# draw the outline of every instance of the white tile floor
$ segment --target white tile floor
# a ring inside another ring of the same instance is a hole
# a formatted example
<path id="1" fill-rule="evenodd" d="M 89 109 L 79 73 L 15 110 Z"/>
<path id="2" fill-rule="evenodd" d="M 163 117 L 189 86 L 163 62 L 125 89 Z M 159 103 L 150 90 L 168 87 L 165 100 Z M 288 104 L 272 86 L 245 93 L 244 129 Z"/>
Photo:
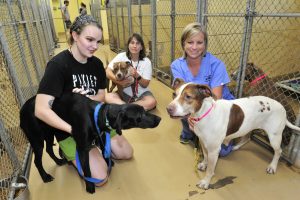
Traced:
<path id="1" fill-rule="evenodd" d="M 155 79 L 151 80 L 151 89 L 158 101 L 158 105 L 154 113 L 162 117 L 162 121 L 157 128 L 144 130 L 138 129 L 132 129 L 123 132 L 134 148 L 134 159 L 127 161 L 117 161 L 114 166 L 108 183 L 102 187 L 96 189 L 96 193 L 91 195 L 86 192 L 84 181 L 78 177 L 77 173 L 73 167 L 67 165 L 63 166 L 56 166 L 46 153 L 44 154 L 43 161 L 46 170 L 55 177 L 55 181 L 48 183 L 43 183 L 33 163 L 29 183 L 31 200 L 66 200 L 64 199 L 81 200 L 95 199 L 102 200 L 189 200 L 203 199 L 216 200 L 252 200 L 256 199 L 269 200 L 298 200 L 300 193 L 300 173 L 287 166 L 283 161 L 279 163 L 276 175 L 267 175 L 265 169 L 272 158 L 272 154 L 256 144 L 251 142 L 227 157 L 219 159 L 212 182 L 215 188 L 205 191 L 196 187 L 196 183 L 203 176 L 202 172 L 196 173 L 194 170 L 194 155 L 192 146 L 180 144 L 178 139 L 181 126 L 179 120 L 170 119 L 166 112 L 166 106 L 171 100 L 171 89 Z M 96 55 L 102 59 L 106 59 L 110 60 L 115 54 L 110 52 L 108 46 L 102 46 Z"/>

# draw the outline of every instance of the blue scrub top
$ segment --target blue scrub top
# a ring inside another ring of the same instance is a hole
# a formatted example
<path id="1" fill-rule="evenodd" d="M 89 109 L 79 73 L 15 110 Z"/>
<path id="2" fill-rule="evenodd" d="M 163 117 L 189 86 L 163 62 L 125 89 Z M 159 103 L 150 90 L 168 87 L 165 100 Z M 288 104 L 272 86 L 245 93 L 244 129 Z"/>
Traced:
<path id="1" fill-rule="evenodd" d="M 200 70 L 196 76 L 193 76 L 193 75 L 189 69 L 185 58 L 181 57 L 172 62 L 171 67 L 172 74 L 174 78 L 174 81 L 177 77 L 182 79 L 186 82 L 191 82 L 199 84 L 203 84 L 207 85 L 211 88 L 214 88 L 223 85 L 223 89 L 222 98 L 228 100 L 235 99 L 233 95 L 231 94 L 229 88 L 225 85 L 230 82 L 230 79 L 227 73 L 226 68 L 224 63 L 213 55 L 211 53 L 207 52 L 205 56 L 202 59 Z"/>

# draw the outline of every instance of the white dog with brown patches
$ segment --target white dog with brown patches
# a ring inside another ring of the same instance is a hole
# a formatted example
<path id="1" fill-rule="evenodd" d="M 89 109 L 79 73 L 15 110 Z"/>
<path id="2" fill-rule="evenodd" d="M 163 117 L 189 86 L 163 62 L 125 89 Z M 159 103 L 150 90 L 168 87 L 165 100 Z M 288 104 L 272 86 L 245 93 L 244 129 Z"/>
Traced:
<path id="1" fill-rule="evenodd" d="M 292 129 L 300 131 L 300 128 L 293 125 L 286 119 L 286 112 L 283 106 L 278 102 L 270 98 L 262 96 L 255 96 L 233 100 L 214 99 L 212 92 L 208 86 L 198 84 L 188 83 L 181 85 L 182 81 L 175 80 L 175 90 L 176 92 L 174 100 L 167 106 L 167 110 L 171 118 L 179 118 L 190 117 L 195 122 L 194 127 L 194 132 L 199 138 L 204 156 L 203 161 L 198 164 L 198 168 L 202 171 L 206 170 L 206 176 L 197 184 L 200 188 L 209 189 L 209 184 L 213 175 L 221 147 L 222 142 L 226 145 L 233 139 L 238 137 L 242 137 L 239 143 L 235 145 L 233 149 L 236 150 L 250 140 L 248 133 L 255 129 L 263 129 L 267 134 L 271 145 L 274 150 L 274 155 L 272 160 L 267 169 L 267 173 L 272 174 L 276 172 L 277 165 L 282 151 L 280 146 L 282 138 L 282 131 L 286 125 Z"/>

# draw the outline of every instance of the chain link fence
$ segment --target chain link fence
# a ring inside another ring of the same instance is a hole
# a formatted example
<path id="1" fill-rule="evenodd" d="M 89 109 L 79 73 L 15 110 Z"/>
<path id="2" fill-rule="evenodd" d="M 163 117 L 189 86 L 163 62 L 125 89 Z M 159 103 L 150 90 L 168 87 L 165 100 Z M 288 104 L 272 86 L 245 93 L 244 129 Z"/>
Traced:
<path id="1" fill-rule="evenodd" d="M 170 70 L 170 65 L 173 60 L 183 55 L 180 43 L 180 38 L 182 30 L 187 24 L 196 21 L 203 23 L 206 27 L 209 39 L 208 44 L 208 50 L 224 62 L 227 67 L 228 73 L 236 72 L 237 76 L 229 85 L 236 97 L 240 97 L 252 95 L 262 95 L 271 97 L 281 102 L 287 110 L 288 119 L 293 123 L 299 125 L 299 121 L 300 107 L 300 2 L 296 0 L 211 0 L 207 1 L 195 0 L 162 0 L 158 1 L 140 0 L 111 0 L 106 8 L 108 19 L 110 48 L 116 52 L 125 51 L 127 37 L 134 32 L 140 33 L 144 38 L 149 58 L 151 58 L 156 78 L 170 86 L 172 82 L 172 76 Z M 294 164 L 300 158 L 300 140 L 297 133 L 285 129 L 283 139 L 283 158 Z M 270 149 L 269 143 L 262 131 L 256 131 L 253 139 Z M 255 66 L 255 70 L 251 72 L 247 66 Z M 258 69 L 263 74 L 257 75 Z M 256 84 L 252 83 L 255 79 Z"/>
<path id="2" fill-rule="evenodd" d="M 17 198 L 21 195 L 26 195 L 27 182 L 31 161 L 31 149 L 26 137 L 19 126 L 19 111 L 21 106 L 25 101 L 36 93 L 39 81 L 42 76 L 46 62 L 48 61 L 53 52 L 57 39 L 55 32 L 49 4 L 45 1 L 19 0 L 0 0 L 0 86 L 1 90 L 0 95 L 0 102 L 1 106 L 0 111 L 0 199 L 13 199 Z"/>

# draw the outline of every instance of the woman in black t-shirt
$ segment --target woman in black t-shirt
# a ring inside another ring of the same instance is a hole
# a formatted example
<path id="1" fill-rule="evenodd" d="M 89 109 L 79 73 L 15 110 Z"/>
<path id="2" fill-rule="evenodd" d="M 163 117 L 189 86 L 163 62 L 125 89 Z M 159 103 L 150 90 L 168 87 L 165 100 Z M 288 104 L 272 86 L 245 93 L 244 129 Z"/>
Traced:
<path id="1" fill-rule="evenodd" d="M 103 29 L 90 15 L 84 15 L 76 18 L 70 29 L 70 48 L 61 52 L 52 58 L 48 63 L 43 77 L 40 83 L 36 98 L 35 113 L 36 117 L 53 127 L 65 132 L 71 134 L 71 126 L 59 117 L 52 109 L 52 104 L 55 98 L 59 98 L 62 94 L 72 92 L 79 93 L 87 96 L 93 100 L 104 102 L 105 98 L 106 78 L 105 72 L 102 61 L 93 55 L 99 47 Z M 107 181 L 108 173 L 108 167 L 102 155 L 95 146 L 89 153 L 91 173 L 93 178 L 106 180 L 96 185 L 99 186 Z M 133 149 L 124 136 L 116 135 L 111 139 L 111 146 L 113 157 L 117 159 L 130 159 L 133 155 Z M 75 156 L 75 142 L 72 137 L 66 134 L 66 139 L 59 142 L 61 148 L 67 159 L 73 162 L 76 167 Z"/>

